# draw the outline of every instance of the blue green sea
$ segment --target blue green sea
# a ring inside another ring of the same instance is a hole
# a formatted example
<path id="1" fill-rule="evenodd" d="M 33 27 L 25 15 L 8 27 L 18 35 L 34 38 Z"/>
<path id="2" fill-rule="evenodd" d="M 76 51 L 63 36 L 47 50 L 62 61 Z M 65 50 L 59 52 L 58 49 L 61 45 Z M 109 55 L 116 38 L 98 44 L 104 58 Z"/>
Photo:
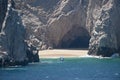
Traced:
<path id="1" fill-rule="evenodd" d="M 60 61 L 59 59 L 40 59 L 42 60 L 38 63 L 32 63 L 27 66 L 19 67 L 18 67 L 0 68 L 0 80 L 120 80 L 120 58 L 109 59 L 105 59 L 89 58 L 65 58 L 64 61 Z"/>

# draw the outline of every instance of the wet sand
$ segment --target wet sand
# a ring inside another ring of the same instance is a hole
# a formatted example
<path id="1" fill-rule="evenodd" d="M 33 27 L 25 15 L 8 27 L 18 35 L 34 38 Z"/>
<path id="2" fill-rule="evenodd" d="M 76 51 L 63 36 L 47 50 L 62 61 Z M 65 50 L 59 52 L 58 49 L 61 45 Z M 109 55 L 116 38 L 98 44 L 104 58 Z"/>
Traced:
<path id="1" fill-rule="evenodd" d="M 89 51 L 87 50 L 76 50 L 62 49 L 55 49 L 51 50 L 45 50 L 39 51 L 39 58 L 58 58 L 62 57 L 67 58 L 82 57 L 88 56 L 87 52 Z"/>

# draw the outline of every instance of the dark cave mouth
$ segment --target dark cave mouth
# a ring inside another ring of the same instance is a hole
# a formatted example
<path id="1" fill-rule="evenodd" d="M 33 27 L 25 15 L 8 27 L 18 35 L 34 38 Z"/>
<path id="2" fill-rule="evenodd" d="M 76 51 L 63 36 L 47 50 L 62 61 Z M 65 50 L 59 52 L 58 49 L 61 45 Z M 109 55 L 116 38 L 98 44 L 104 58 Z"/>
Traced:
<path id="1" fill-rule="evenodd" d="M 89 45 L 89 43 L 90 37 L 88 36 L 78 36 L 80 37 L 76 37 L 76 38 L 72 40 L 68 40 L 64 41 L 65 40 L 61 41 L 60 47 L 58 48 L 65 49 L 88 49 Z"/>
<path id="2" fill-rule="evenodd" d="M 62 49 L 70 49 L 68 48 L 73 49 L 88 49 L 89 45 L 89 41 L 91 37 L 90 36 L 89 32 L 87 31 L 88 30 L 82 27 L 79 27 L 78 25 L 76 26 L 75 26 L 63 36 L 58 45 L 57 48 Z"/>

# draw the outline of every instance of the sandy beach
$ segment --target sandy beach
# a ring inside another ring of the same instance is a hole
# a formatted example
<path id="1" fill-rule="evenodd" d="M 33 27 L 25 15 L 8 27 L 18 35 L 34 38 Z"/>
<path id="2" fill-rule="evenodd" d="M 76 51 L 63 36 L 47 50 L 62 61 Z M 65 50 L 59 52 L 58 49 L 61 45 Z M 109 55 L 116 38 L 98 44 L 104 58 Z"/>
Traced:
<path id="1" fill-rule="evenodd" d="M 62 57 L 67 58 L 79 57 L 83 57 L 88 56 L 87 52 L 89 51 L 87 50 L 76 50 L 62 49 L 54 49 L 52 50 L 45 50 L 39 51 L 39 58 L 58 58 Z"/>

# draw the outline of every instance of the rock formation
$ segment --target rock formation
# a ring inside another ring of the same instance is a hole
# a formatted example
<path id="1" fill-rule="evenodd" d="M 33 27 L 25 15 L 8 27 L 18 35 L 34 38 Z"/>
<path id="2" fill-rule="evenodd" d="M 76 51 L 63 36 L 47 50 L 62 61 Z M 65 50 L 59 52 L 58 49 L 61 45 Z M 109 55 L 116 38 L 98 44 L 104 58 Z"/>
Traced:
<path id="1" fill-rule="evenodd" d="M 88 27 L 91 27 L 92 29 L 91 33 L 91 37 L 89 45 L 89 54 L 98 55 L 106 56 L 110 56 L 114 53 L 118 52 L 118 53 L 120 52 L 119 47 L 120 47 L 119 40 L 120 42 L 119 38 L 120 40 L 119 33 L 120 28 L 119 30 L 120 25 L 119 23 L 120 17 L 119 19 L 120 15 L 120 4 L 119 6 L 120 1 L 118 0 L 96 0 L 96 2 L 94 2 L 91 0 L 90 0 L 89 4 L 88 8 L 89 6 L 88 15 L 88 20 L 87 18 L 88 22 L 87 23 Z M 90 8 L 93 7 L 95 8 Z"/>
<path id="2" fill-rule="evenodd" d="M 25 55 L 26 51 L 24 42 L 25 36 L 25 30 L 22 24 L 21 20 L 19 16 L 19 13 L 14 9 L 14 5 L 12 1 L 9 0 L 7 6 L 8 6 L 6 12 L 3 23 L 1 28 L 0 41 L 0 50 L 1 56 L 5 57 L 2 59 L 6 60 L 4 62 L 8 64 L 8 63 L 19 64 L 23 63 L 25 64 L 24 62 L 26 58 L 26 53 Z M 2 2 L 4 2 L 3 0 Z M 7 3 L 7 0 L 6 1 Z"/>
<path id="3" fill-rule="evenodd" d="M 1 14 L 6 13 L 4 14 L 4 19 L 1 19 L 1 22 L 3 22 L 1 27 L 0 40 L 0 59 L 1 57 L 0 61 L 1 59 L 0 64 L 7 66 L 5 65 L 26 65 L 28 63 L 29 57 L 28 58 L 26 53 L 27 49 L 27 44 L 25 42 L 25 31 L 24 26 L 22 22 L 20 15 L 21 17 L 21 15 L 18 10 L 15 9 L 15 6 L 14 1 L 10 0 L 5 0 L 1 1 L 3 5 L 4 6 L 8 5 L 7 6 L 7 10 L 4 10 L 3 13 L 1 11 Z M 6 2 L 8 4 L 4 5 L 3 3 L 5 3 Z M 4 12 L 5 11 L 7 12 Z"/>
<path id="4" fill-rule="evenodd" d="M 120 1 L 118 0 L 1 0 L 0 3 L 0 28 L 1 32 L 0 37 L 0 46 L 1 56 L 4 52 L 4 54 L 12 56 L 15 60 L 20 61 L 24 61 L 27 57 L 32 58 L 26 54 L 25 40 L 27 44 L 31 44 L 39 49 L 56 48 L 88 48 L 89 46 L 89 53 L 87 54 L 93 55 L 110 56 L 115 53 L 120 53 L 120 37 L 119 33 L 120 31 L 119 26 L 120 26 L 119 22 L 120 12 Z M 12 6 L 11 8 L 9 2 L 9 1 L 13 1 Z"/>
<path id="5" fill-rule="evenodd" d="M 0 20 L 0 29 L 1 31 L 3 21 L 4 21 L 5 16 L 7 11 L 7 7 L 8 1 L 6 0 L 0 0 L 0 6 L 1 4 L 0 9 L 0 17 L 1 15 Z"/>

